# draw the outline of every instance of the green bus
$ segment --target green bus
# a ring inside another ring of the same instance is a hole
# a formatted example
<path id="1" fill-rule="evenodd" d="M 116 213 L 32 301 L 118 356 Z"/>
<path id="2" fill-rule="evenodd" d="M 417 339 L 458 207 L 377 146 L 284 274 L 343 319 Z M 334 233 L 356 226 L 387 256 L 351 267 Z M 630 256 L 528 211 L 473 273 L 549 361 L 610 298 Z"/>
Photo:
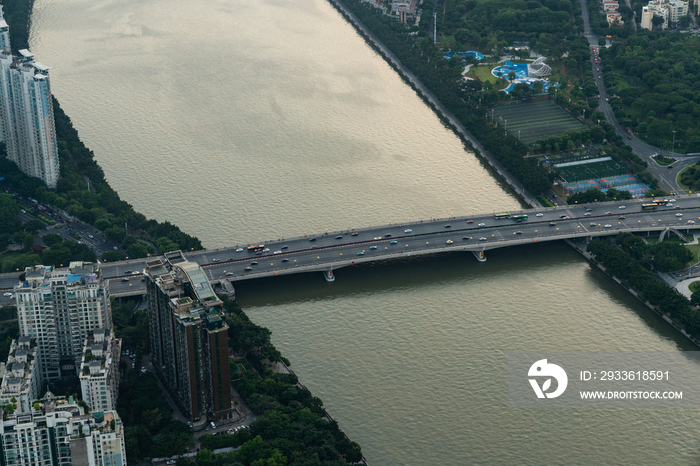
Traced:
<path id="1" fill-rule="evenodd" d="M 509 218 L 519 223 L 520 222 L 525 221 L 528 219 L 528 215 L 526 214 L 523 214 L 519 215 L 514 215 Z"/>
<path id="2" fill-rule="evenodd" d="M 496 213 L 495 215 L 495 219 L 507 219 L 511 217 L 510 211 L 505 213 Z"/>

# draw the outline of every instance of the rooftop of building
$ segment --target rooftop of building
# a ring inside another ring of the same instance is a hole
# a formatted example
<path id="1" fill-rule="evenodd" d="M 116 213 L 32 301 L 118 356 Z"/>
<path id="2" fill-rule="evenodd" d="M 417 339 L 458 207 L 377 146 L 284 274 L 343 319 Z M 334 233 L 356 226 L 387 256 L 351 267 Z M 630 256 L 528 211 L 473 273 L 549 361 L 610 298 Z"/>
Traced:
<path id="1" fill-rule="evenodd" d="M 100 282 L 101 276 L 98 265 L 88 262 L 71 262 L 69 267 L 57 267 L 52 269 L 50 266 L 37 265 L 25 268 L 25 280 L 14 287 L 16 292 L 20 292 L 25 289 L 49 288 L 54 284 L 64 284 L 68 286 L 77 286 L 96 283 Z"/>
<path id="2" fill-rule="evenodd" d="M 115 341 L 121 342 L 121 340 L 111 338 L 109 332 L 102 329 L 100 329 L 93 332 L 89 332 L 84 344 L 82 361 L 79 374 L 81 378 L 94 376 L 99 377 L 106 375 L 108 369 L 112 362 L 112 357 L 113 345 Z"/>
<path id="3" fill-rule="evenodd" d="M 14 339 L 10 345 L 10 350 L 2 379 L 0 383 L 0 398 L 9 398 L 15 395 L 21 394 L 29 390 L 33 379 L 34 366 L 36 362 L 37 349 L 35 341 L 30 341 L 31 345 L 25 349 L 20 349 L 20 344 Z"/>

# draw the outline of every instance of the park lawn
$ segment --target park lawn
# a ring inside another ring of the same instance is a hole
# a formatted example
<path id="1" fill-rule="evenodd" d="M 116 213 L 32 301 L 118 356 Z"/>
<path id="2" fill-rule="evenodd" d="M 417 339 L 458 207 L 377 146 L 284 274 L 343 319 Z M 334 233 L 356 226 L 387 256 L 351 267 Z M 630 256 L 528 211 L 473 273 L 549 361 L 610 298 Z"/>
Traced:
<path id="1" fill-rule="evenodd" d="M 494 76 L 490 71 L 497 66 L 503 65 L 505 63 L 500 63 L 496 65 L 484 65 L 472 66 L 465 76 L 472 77 L 478 77 L 482 82 L 488 81 L 494 84 L 494 89 L 498 89 L 497 82 L 498 78 Z M 509 83 L 505 86 L 500 88 L 505 88 Z"/>
<path id="2" fill-rule="evenodd" d="M 688 244 L 684 246 L 689 250 L 690 250 L 693 255 L 693 259 L 690 260 L 686 265 L 686 267 L 690 267 L 692 265 L 696 264 L 698 261 L 698 252 L 700 249 L 700 244 Z"/>
<path id="3" fill-rule="evenodd" d="M 692 293 L 696 292 L 700 287 L 700 281 L 694 281 L 696 282 L 692 282 L 689 286 L 689 289 L 691 292 Z"/>
<path id="4" fill-rule="evenodd" d="M 680 171 L 677 177 L 677 183 L 681 188 L 684 192 L 688 193 L 690 191 L 689 190 L 688 186 L 683 184 L 681 181 L 681 175 L 691 167 L 687 167 L 684 169 Z"/>

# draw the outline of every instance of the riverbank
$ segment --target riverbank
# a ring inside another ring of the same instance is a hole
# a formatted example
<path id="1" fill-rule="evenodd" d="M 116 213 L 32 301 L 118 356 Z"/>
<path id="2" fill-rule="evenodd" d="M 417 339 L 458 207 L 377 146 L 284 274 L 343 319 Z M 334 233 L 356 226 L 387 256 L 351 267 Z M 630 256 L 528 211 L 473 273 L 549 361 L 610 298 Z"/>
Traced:
<path id="1" fill-rule="evenodd" d="M 435 112 L 474 152 L 480 159 L 487 163 L 490 168 L 528 205 L 533 208 L 542 207 L 537 198 L 527 191 L 518 180 L 501 165 L 483 146 L 473 134 L 465 128 L 462 124 L 417 78 L 410 70 L 402 64 L 395 55 L 391 53 L 385 45 L 379 41 L 373 33 L 339 0 L 328 0 L 332 5 L 348 20 L 363 38 L 385 59 L 387 63 L 401 75 L 405 82 L 409 84 Z"/>
<path id="2" fill-rule="evenodd" d="M 672 318 L 661 312 L 658 308 L 647 301 L 634 289 L 612 274 L 589 253 L 580 247 L 580 244 L 567 239 L 563 240 L 592 264 L 605 273 L 614 281 L 642 303 L 644 305 L 671 326 L 683 336 L 696 346 L 700 348 L 700 340 L 699 340 L 685 331 L 677 320 Z"/>

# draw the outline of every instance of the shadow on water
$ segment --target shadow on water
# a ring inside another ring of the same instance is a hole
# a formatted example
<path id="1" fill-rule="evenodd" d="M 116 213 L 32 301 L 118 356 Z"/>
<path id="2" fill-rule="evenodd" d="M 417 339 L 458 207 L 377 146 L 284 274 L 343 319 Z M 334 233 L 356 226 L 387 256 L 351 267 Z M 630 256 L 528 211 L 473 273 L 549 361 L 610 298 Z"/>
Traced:
<path id="1" fill-rule="evenodd" d="M 467 282 L 475 283 L 477 288 L 490 286 L 490 282 L 501 283 L 508 280 L 509 276 L 524 272 L 536 275 L 541 269 L 566 264 L 579 263 L 588 268 L 588 276 L 598 287 L 630 312 L 634 313 L 650 328 L 665 339 L 673 340 L 682 351 L 698 351 L 696 347 L 658 316 L 598 269 L 586 263 L 584 259 L 562 241 L 505 248 L 485 252 L 488 260 L 484 263 L 477 262 L 471 252 L 456 252 L 381 261 L 343 268 L 333 272 L 337 279 L 329 284 L 320 272 L 314 272 L 244 281 L 234 284 L 238 301 L 245 308 L 299 304 L 321 300 L 331 300 L 354 296 L 399 293 L 403 290 L 424 290 L 428 294 L 435 285 L 456 284 Z"/>

